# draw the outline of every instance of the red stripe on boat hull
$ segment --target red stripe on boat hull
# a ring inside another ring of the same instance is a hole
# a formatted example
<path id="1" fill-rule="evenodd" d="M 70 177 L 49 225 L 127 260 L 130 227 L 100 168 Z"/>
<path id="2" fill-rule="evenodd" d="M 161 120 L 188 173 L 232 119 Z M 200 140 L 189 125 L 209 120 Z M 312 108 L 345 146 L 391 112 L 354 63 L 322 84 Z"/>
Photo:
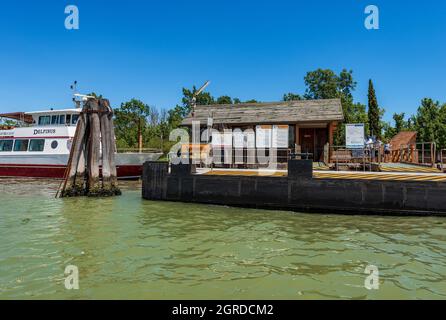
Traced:
<path id="1" fill-rule="evenodd" d="M 0 177 L 19 177 L 42 178 L 52 178 L 61 179 L 64 177 L 66 166 L 44 165 L 0 165 Z M 124 165 L 122 166 L 117 166 L 117 170 L 118 178 L 138 178 L 142 176 L 142 165 Z"/>

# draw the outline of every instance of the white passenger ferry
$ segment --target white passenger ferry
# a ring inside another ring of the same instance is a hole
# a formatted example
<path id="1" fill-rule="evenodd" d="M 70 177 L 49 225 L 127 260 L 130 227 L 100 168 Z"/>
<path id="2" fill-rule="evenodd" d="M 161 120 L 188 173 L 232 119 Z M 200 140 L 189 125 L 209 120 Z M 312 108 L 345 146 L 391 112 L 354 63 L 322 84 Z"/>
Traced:
<path id="1" fill-rule="evenodd" d="M 68 160 L 72 142 L 81 109 L 73 108 L 74 109 L 54 110 L 34 112 L 0 114 L 0 118 L 6 118 L 18 121 L 22 125 L 15 127 L 3 127 L 0 131 L 0 177 L 26 177 L 49 178 L 63 178 Z M 145 161 L 158 159 L 161 153 L 116 153 L 116 160 L 118 178 L 139 178 L 142 173 L 142 165 Z"/>

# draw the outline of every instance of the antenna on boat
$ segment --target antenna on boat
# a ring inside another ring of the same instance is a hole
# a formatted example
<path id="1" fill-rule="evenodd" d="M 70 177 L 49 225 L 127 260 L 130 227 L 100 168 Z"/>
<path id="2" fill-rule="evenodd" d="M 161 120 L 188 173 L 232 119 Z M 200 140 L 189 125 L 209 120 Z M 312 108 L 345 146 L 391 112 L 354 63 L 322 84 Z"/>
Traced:
<path id="1" fill-rule="evenodd" d="M 84 95 L 79 93 L 77 89 L 77 81 L 73 81 L 75 82 L 70 86 L 71 90 L 73 90 L 73 99 L 72 99 L 76 106 L 76 108 L 80 109 L 81 107 L 81 103 L 85 102 L 90 98 L 95 98 L 92 96 Z"/>
<path id="2" fill-rule="evenodd" d="M 70 87 L 73 92 L 73 97 L 72 99 L 74 103 L 76 108 L 79 109 L 81 108 L 81 101 L 75 98 L 78 93 L 77 88 L 77 81 L 75 80 L 73 84 Z"/>
<path id="3" fill-rule="evenodd" d="M 75 98 L 79 98 L 83 101 L 85 102 L 86 101 L 91 98 L 96 98 L 93 96 L 86 95 L 80 94 L 74 94 Z"/>
<path id="4" fill-rule="evenodd" d="M 74 82 L 70 87 L 76 94 L 77 91 L 77 81 L 75 80 Z"/>

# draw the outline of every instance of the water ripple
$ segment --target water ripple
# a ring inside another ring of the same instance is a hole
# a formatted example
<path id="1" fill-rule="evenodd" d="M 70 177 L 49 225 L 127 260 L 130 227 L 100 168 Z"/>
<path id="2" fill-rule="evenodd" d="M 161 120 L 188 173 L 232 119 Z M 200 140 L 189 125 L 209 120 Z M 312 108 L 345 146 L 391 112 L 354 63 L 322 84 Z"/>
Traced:
<path id="1" fill-rule="evenodd" d="M 0 298 L 43 299 L 55 298 L 80 299 L 84 298 L 231 299 L 348 299 L 385 299 L 394 298 L 423 299 L 427 298 L 442 299 L 446 298 L 446 219 L 439 218 L 365 217 L 359 216 L 313 215 L 274 211 L 250 210 L 216 206 L 144 201 L 140 199 L 139 183 L 122 184 L 123 197 L 102 199 L 54 199 L 58 181 L 0 179 Z M 80 269 L 80 290 L 75 292 L 64 289 L 64 268 L 71 263 Z M 380 271 L 380 289 L 372 292 L 364 288 L 364 269 L 369 264 L 377 265 Z"/>

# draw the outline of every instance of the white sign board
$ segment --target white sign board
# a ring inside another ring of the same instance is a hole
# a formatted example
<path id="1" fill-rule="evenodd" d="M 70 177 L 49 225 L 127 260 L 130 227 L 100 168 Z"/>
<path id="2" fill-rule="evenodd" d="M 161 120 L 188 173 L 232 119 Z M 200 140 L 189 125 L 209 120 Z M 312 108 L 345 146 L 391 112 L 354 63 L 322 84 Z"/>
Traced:
<path id="1" fill-rule="evenodd" d="M 255 147 L 255 140 L 256 142 L 255 132 L 251 129 L 247 130 L 245 130 L 244 135 L 246 139 L 245 138 L 246 143 L 246 147 L 250 149 L 252 148 L 253 150 Z"/>
<path id="2" fill-rule="evenodd" d="M 273 127 L 272 138 L 272 142 L 273 148 L 288 148 L 288 139 L 289 129 L 288 125 L 274 125 Z"/>
<path id="3" fill-rule="evenodd" d="M 212 146 L 215 148 L 221 148 L 228 147 L 232 148 L 232 143 L 233 145 L 232 138 L 233 140 L 232 134 L 232 130 L 225 129 L 222 133 L 216 130 L 212 130 Z"/>
<path id="4" fill-rule="evenodd" d="M 224 147 L 227 147 L 232 148 L 233 144 L 233 141 L 232 130 L 228 129 L 225 129 L 223 133 L 223 143 Z"/>
<path id="5" fill-rule="evenodd" d="M 272 142 L 271 144 L 272 132 L 272 126 L 268 125 L 257 125 L 256 128 L 256 147 L 261 149 L 266 148 L 271 148 Z"/>
<path id="6" fill-rule="evenodd" d="M 346 147 L 349 148 L 359 148 L 364 147 L 365 134 L 364 129 L 364 124 L 346 124 Z"/>

